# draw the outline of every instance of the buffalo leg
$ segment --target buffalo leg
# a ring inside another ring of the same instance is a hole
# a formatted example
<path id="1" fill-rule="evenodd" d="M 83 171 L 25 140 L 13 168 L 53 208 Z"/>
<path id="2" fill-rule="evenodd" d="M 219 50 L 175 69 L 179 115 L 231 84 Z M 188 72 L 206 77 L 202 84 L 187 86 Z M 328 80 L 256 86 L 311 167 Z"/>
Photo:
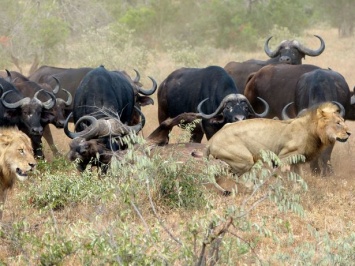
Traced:
<path id="1" fill-rule="evenodd" d="M 48 125 L 44 127 L 44 132 L 43 136 L 45 140 L 46 140 L 50 148 L 53 153 L 53 155 L 57 156 L 60 155 L 60 154 L 54 143 L 53 136 L 49 125 Z"/>

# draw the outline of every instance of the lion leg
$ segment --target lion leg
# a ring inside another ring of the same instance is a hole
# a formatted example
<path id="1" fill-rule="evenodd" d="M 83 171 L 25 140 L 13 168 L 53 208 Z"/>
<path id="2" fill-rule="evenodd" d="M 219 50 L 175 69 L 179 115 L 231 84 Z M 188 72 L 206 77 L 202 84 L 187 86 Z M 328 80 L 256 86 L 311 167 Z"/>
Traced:
<path id="1" fill-rule="evenodd" d="M 242 146 L 238 147 L 236 147 L 232 145 L 228 145 L 222 148 L 218 147 L 219 151 L 213 151 L 210 147 L 211 151 L 211 155 L 212 153 L 216 158 L 221 160 L 225 162 L 231 167 L 233 172 L 239 176 L 250 170 L 254 164 L 255 163 L 254 158 L 252 154 L 247 148 Z"/>

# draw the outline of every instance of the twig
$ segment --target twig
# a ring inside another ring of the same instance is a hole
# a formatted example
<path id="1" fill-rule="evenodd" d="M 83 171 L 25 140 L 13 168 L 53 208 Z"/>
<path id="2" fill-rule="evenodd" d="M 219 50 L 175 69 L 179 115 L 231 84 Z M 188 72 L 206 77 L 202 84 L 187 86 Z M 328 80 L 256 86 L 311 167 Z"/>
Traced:
<path id="1" fill-rule="evenodd" d="M 153 202 L 151 197 L 150 190 L 149 181 L 147 177 L 146 181 L 148 193 L 149 200 L 155 217 L 156 217 L 159 223 L 163 228 L 169 235 L 173 240 L 181 246 L 183 245 L 166 227 L 162 222 L 158 216 Z"/>
<path id="2" fill-rule="evenodd" d="M 54 215 L 53 210 L 54 209 L 50 208 L 50 214 L 53 221 L 56 235 L 59 236 L 59 232 L 56 220 Z"/>
<path id="3" fill-rule="evenodd" d="M 132 207 L 133 207 L 143 223 L 146 229 L 147 234 L 150 235 L 151 235 L 149 228 L 147 224 L 144 219 L 139 210 L 133 202 L 131 200 L 131 203 Z"/>

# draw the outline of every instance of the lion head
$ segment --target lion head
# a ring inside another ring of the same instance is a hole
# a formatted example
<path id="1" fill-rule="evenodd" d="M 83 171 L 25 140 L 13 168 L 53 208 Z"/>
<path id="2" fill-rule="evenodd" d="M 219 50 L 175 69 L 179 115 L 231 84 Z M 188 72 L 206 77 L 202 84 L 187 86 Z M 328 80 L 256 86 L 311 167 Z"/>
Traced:
<path id="1" fill-rule="evenodd" d="M 321 138 L 323 143 L 327 144 L 329 143 L 333 143 L 336 141 L 344 142 L 348 139 L 351 134 L 349 131 L 349 129 L 340 113 L 339 107 L 335 104 L 331 103 L 326 103 L 321 105 L 317 108 L 318 128 L 318 132 Z"/>
<path id="2" fill-rule="evenodd" d="M 27 179 L 29 172 L 33 170 L 36 165 L 36 161 L 33 154 L 33 149 L 29 137 L 24 133 L 16 128 L 4 128 L 0 130 L 0 174 L 1 182 L 4 186 L 5 189 L 11 187 L 16 178 L 22 181 Z"/>

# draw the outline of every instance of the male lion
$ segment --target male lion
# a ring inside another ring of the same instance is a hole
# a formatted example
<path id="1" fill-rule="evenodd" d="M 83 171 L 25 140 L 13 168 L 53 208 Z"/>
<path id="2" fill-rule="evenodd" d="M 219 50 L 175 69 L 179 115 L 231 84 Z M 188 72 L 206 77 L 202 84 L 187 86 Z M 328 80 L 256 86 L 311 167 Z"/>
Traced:
<path id="1" fill-rule="evenodd" d="M 15 127 L 11 127 L 7 128 L 0 128 L 0 221 L 2 217 L 2 209 L 6 198 L 7 190 L 11 188 L 15 182 L 16 178 L 22 181 L 26 180 L 28 172 L 33 170 L 36 165 L 36 161 L 33 154 L 33 149 L 31 143 L 31 141 L 27 135 Z"/>
<path id="2" fill-rule="evenodd" d="M 348 128 L 339 112 L 343 107 L 334 103 L 327 102 L 314 107 L 305 112 L 299 117 L 294 119 L 286 120 L 263 119 L 259 118 L 227 124 L 210 139 L 207 145 L 206 154 L 207 156 L 211 155 L 216 158 L 224 161 L 229 164 L 234 172 L 239 175 L 249 171 L 256 161 L 261 150 L 269 150 L 275 153 L 281 159 L 294 155 L 304 155 L 306 158 L 306 163 L 310 161 L 322 151 L 329 146 L 334 145 L 335 141 L 340 141 L 345 142 L 350 135 Z"/>

